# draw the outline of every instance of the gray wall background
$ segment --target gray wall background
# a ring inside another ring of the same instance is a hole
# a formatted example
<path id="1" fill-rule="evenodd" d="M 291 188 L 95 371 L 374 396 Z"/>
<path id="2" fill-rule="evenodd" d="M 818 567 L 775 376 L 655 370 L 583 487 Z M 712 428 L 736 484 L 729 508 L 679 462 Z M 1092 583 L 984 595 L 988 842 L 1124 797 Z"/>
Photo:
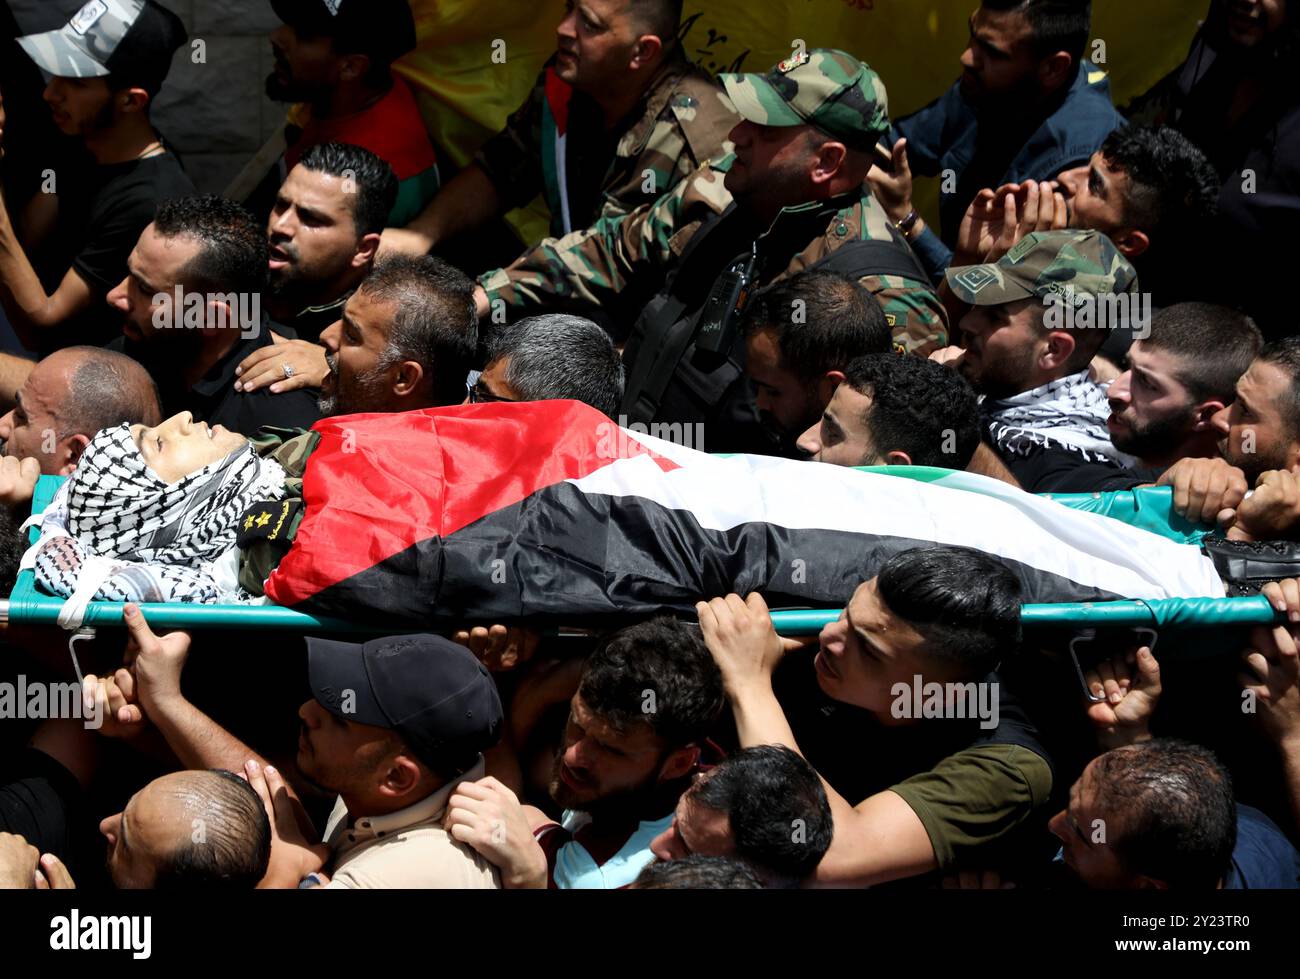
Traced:
<path id="1" fill-rule="evenodd" d="M 282 123 L 288 107 L 265 98 L 263 81 L 273 68 L 268 34 L 280 23 L 267 0 L 158 0 L 181 17 L 189 31 L 191 44 L 179 50 L 152 114 L 155 125 L 182 157 L 188 173 L 202 192 L 220 193 Z M 24 33 L 31 33 L 61 27 L 85 0 L 6 0 Z M 206 43 L 206 63 L 194 63 L 193 41 L 201 39 Z"/>

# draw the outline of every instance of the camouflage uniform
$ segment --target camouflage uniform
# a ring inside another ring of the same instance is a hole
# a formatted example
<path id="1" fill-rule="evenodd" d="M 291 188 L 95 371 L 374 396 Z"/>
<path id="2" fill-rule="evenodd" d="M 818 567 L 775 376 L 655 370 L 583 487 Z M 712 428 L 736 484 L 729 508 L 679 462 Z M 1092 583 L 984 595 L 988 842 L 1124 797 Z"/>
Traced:
<path id="1" fill-rule="evenodd" d="M 290 547 L 302 518 L 303 477 L 308 458 L 319 442 L 319 435 L 313 431 L 266 427 L 251 442 L 259 456 L 273 458 L 285 469 L 285 493 L 284 499 L 254 506 L 241 517 L 239 544 L 241 551 L 239 585 L 253 595 L 262 595 L 264 582 Z M 264 514 L 270 517 L 266 520 L 260 520 Z"/>
<path id="2" fill-rule="evenodd" d="M 625 216 L 601 219 L 591 228 L 556 239 L 548 239 L 507 268 L 480 277 L 489 298 L 520 309 L 537 305 L 619 306 L 634 310 L 663 285 L 697 232 L 719 221 L 743 221 L 747 216 L 736 207 L 723 182 L 735 154 L 703 166 L 664 197 Z M 865 150 L 888 128 L 887 96 L 880 78 L 864 64 L 841 52 L 818 51 L 783 63 L 766 75 L 723 75 L 728 94 L 746 120 L 769 126 L 814 125 L 838 140 Z M 750 236 L 768 256 L 757 277 L 764 286 L 802 272 L 854 241 L 894 241 L 907 257 L 912 254 L 864 183 L 861 189 L 836 199 L 785 208 L 770 227 Z M 899 349 L 924 354 L 948 343 L 947 315 L 922 269 L 913 276 L 867 275 L 859 281 L 883 303 Z"/>
<path id="3" fill-rule="evenodd" d="M 573 91 L 569 104 L 567 187 L 572 228 L 586 228 L 599 218 L 614 218 L 659 198 L 705 161 L 732 150 L 726 137 L 740 119 L 723 90 L 709 74 L 683 58 L 679 51 L 667 60 L 651 81 L 638 107 L 629 115 L 630 123 L 619 132 L 605 134 L 601 110 L 589 96 Z M 554 70 L 548 62 L 524 104 L 510 117 L 504 130 L 486 142 L 475 158 L 510 208 L 524 206 L 542 192 L 551 211 L 551 235 L 564 235 L 558 200 L 544 178 L 544 155 L 550 151 L 544 133 L 548 76 Z M 553 77 L 551 85 L 567 86 Z"/>
<path id="4" fill-rule="evenodd" d="M 652 276 L 660 283 L 696 232 L 734 210 L 731 196 L 723 184 L 734 154 L 705 165 L 658 202 L 620 218 L 599 220 L 592 228 L 557 239 L 547 239 L 507 268 L 480 277 L 490 303 L 496 299 L 522 312 L 534 306 L 573 305 L 595 308 L 635 308 L 637 300 L 619 301 L 626 288 L 636 289 L 638 276 Z M 765 286 L 806 270 L 848 243 L 861 240 L 891 241 L 891 223 L 865 184 L 861 192 L 785 209 L 761 237 L 775 241 L 789 238 L 786 227 L 816 225 L 782 267 L 765 269 L 760 281 Z M 915 277 L 872 275 L 859 280 L 883 305 L 898 349 L 924 355 L 948 343 L 947 313 L 920 269 Z"/>

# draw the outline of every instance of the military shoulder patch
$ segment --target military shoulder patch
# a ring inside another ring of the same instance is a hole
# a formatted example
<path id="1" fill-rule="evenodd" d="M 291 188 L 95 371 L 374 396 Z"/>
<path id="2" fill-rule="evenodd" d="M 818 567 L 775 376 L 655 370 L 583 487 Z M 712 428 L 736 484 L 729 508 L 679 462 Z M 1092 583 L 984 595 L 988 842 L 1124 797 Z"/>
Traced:
<path id="1" fill-rule="evenodd" d="M 294 517 L 303 506 L 302 499 L 288 499 L 279 501 L 266 501 L 255 504 L 247 509 L 239 519 L 236 543 L 239 548 L 244 549 L 257 540 L 275 541 L 283 539 L 283 535 L 288 533 Z"/>

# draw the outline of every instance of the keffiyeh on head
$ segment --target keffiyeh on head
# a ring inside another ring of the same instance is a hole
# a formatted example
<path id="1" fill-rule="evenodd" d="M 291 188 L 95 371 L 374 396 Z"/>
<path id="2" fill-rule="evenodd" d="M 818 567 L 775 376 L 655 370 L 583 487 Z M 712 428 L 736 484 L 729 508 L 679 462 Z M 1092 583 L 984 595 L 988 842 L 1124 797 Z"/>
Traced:
<path id="1" fill-rule="evenodd" d="M 33 567 L 40 586 L 68 599 L 58 621 L 66 628 L 78 627 L 91 600 L 183 602 L 209 603 L 230 598 L 213 575 L 213 564 L 235 546 L 240 516 L 254 503 L 283 497 L 285 472 L 275 460 L 260 458 L 249 444 L 171 484 L 163 480 L 146 465 L 126 424 L 99 432 L 86 448 L 72 477 L 62 486 L 45 513 L 29 520 L 41 527 L 42 538 L 24 556 L 23 567 Z"/>
<path id="2" fill-rule="evenodd" d="M 85 450 L 68 485 L 68 531 L 95 555 L 149 563 L 195 565 L 215 558 L 235 543 L 239 516 L 254 503 L 283 496 L 284 471 L 276 462 L 258 457 L 248 443 L 230 455 L 172 483 L 165 482 L 148 467 L 135 444 L 128 424 L 100 431 Z"/>

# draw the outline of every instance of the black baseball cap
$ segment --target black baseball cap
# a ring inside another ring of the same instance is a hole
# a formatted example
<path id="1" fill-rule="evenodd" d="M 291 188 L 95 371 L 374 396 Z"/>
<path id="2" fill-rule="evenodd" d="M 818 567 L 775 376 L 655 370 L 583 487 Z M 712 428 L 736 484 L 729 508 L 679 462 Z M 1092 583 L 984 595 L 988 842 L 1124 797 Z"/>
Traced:
<path id="1" fill-rule="evenodd" d="M 169 71 L 174 53 L 189 40 L 184 24 L 175 14 L 151 0 L 89 0 L 59 29 L 18 38 L 18 42 L 30 58 L 42 69 L 53 76 L 69 78 L 89 78 L 113 75 L 141 85 L 152 93 L 160 88 Z"/>
<path id="2" fill-rule="evenodd" d="M 415 48 L 417 41 L 413 14 L 407 0 L 271 0 L 272 9 L 284 23 L 309 36 L 328 36 L 341 44 L 343 50 L 369 54 L 383 62 L 390 63 Z"/>
<path id="3" fill-rule="evenodd" d="M 313 697 L 327 710 L 341 719 L 396 731 L 420 760 L 438 772 L 465 773 L 477 763 L 483 751 L 497 743 L 503 730 L 503 710 L 495 684 L 487 670 L 469 650 L 439 635 L 423 634 L 376 638 L 363 644 L 308 637 L 308 678 Z"/>

